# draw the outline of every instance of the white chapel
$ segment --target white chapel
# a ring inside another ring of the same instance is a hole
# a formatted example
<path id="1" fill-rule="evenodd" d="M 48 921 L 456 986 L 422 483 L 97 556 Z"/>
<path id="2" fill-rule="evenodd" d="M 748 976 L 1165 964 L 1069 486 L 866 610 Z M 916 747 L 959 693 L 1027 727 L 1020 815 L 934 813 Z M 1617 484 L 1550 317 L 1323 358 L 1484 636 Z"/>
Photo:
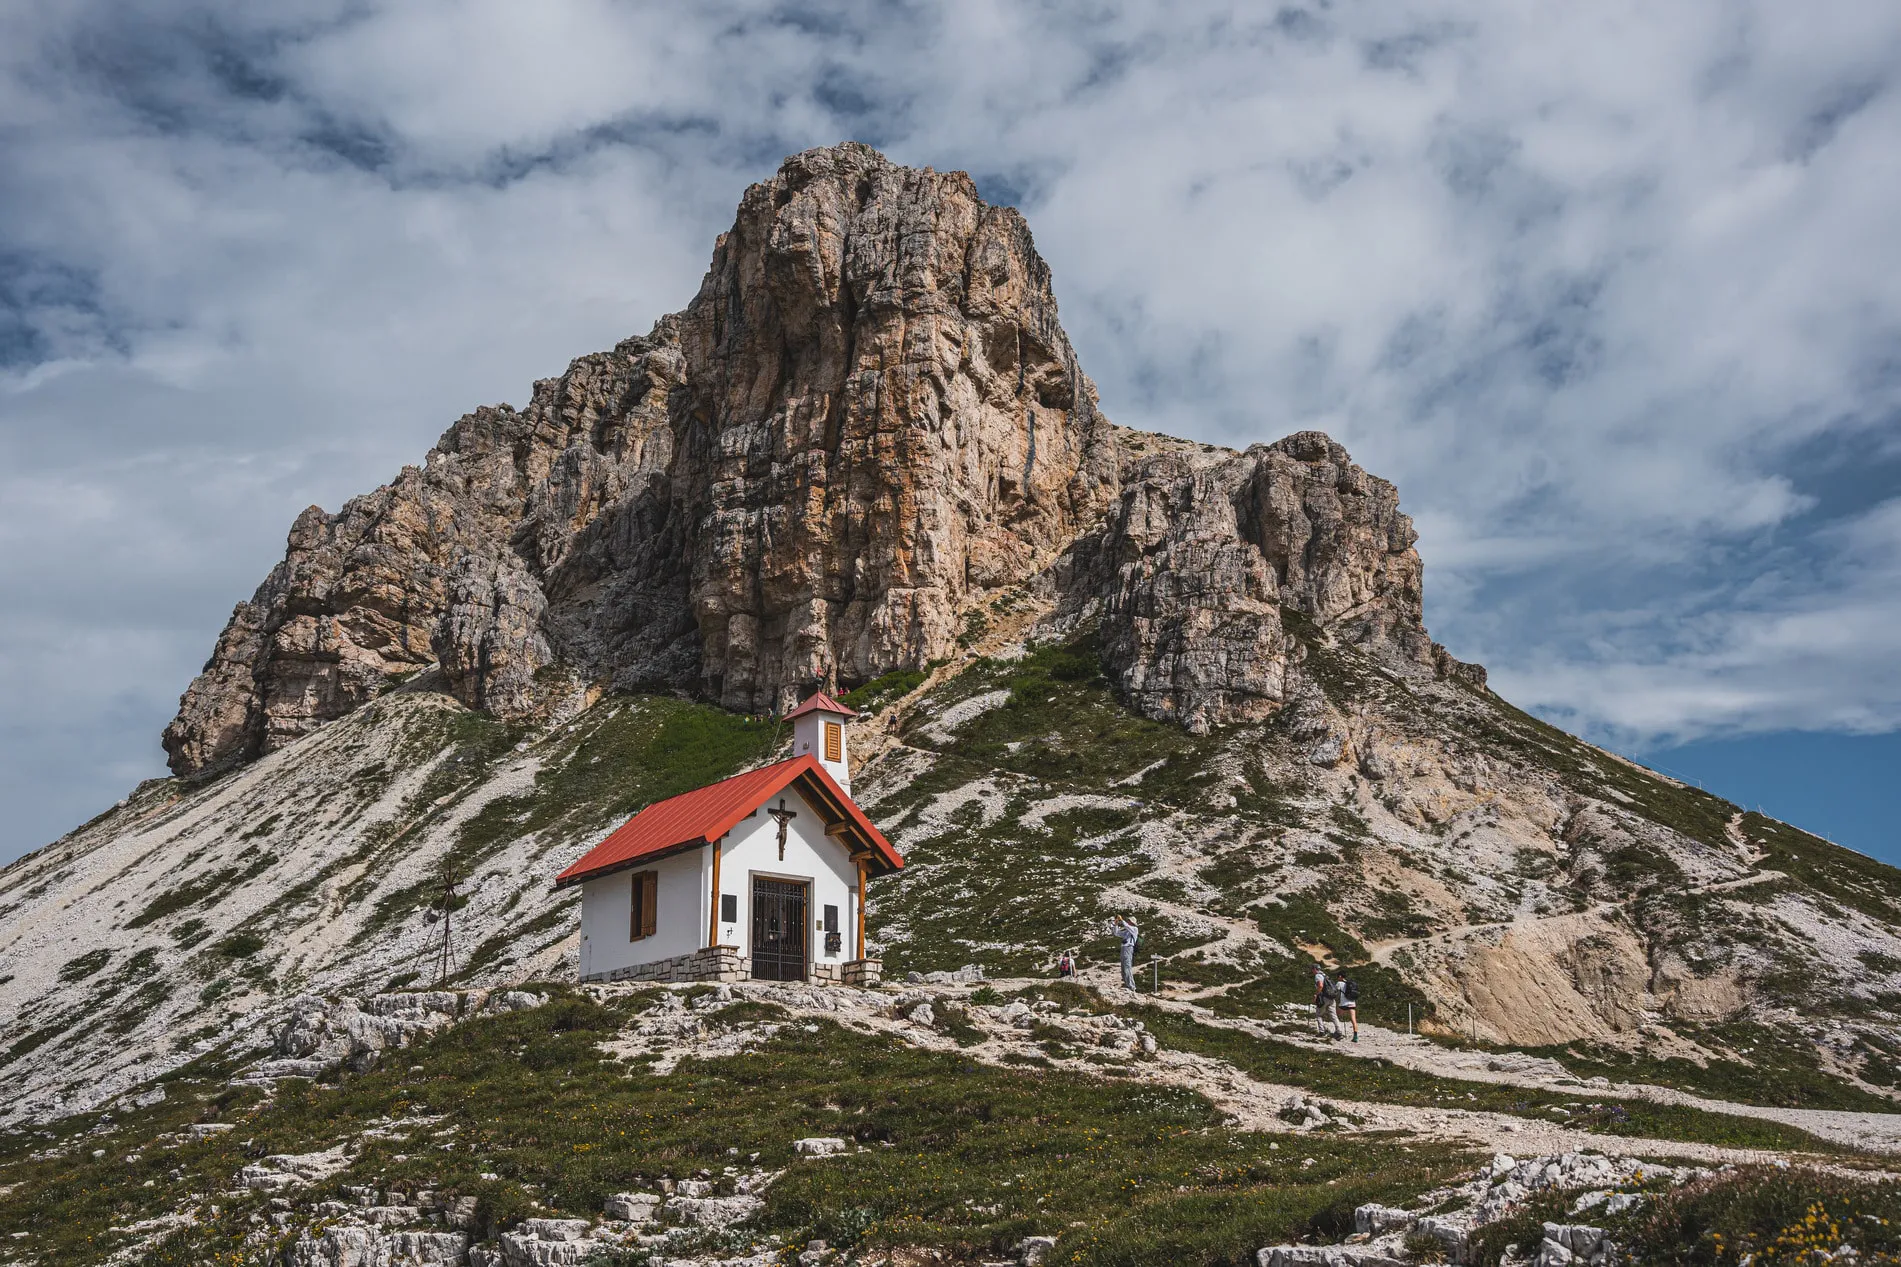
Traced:
<path id="1" fill-rule="evenodd" d="M 742 979 L 803 980 L 869 984 L 877 980 L 880 966 L 865 951 L 866 881 L 904 866 L 902 858 L 851 798 L 844 723 L 856 714 L 821 691 L 786 716 L 793 724 L 793 757 L 650 805 L 640 811 L 557 877 L 555 887 L 582 886 L 579 968 L 581 981 L 728 981 Z"/>

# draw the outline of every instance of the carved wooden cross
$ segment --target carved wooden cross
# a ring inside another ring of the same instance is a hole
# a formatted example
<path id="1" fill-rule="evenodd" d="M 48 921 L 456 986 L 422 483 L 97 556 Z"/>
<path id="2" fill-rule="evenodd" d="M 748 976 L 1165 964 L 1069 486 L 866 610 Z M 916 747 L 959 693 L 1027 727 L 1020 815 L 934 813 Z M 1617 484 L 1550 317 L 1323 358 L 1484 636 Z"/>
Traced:
<path id="1" fill-rule="evenodd" d="M 797 816 L 796 811 L 787 810 L 783 796 L 777 809 L 767 809 L 768 814 L 777 821 L 778 829 L 777 839 L 779 860 L 784 861 L 789 820 Z"/>

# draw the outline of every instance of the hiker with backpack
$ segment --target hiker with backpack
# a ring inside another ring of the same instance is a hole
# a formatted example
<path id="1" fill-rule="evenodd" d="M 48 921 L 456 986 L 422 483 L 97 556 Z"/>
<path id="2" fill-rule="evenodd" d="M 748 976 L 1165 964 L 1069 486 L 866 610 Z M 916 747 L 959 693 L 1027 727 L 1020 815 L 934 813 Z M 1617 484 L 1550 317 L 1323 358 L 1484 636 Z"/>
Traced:
<path id="1" fill-rule="evenodd" d="M 1336 1040 L 1344 1036 L 1339 1021 L 1337 1006 L 1338 995 L 1336 986 L 1328 977 L 1323 968 L 1316 964 L 1313 972 L 1316 1033 L 1321 1036 L 1325 1035 L 1323 1021 L 1330 1020 L 1333 1026 L 1332 1037 Z"/>
<path id="2" fill-rule="evenodd" d="M 1337 1003 L 1338 1011 L 1344 1011 L 1352 1028 L 1351 1042 L 1358 1042 L 1357 1011 L 1357 985 L 1343 971 L 1336 983 Z"/>

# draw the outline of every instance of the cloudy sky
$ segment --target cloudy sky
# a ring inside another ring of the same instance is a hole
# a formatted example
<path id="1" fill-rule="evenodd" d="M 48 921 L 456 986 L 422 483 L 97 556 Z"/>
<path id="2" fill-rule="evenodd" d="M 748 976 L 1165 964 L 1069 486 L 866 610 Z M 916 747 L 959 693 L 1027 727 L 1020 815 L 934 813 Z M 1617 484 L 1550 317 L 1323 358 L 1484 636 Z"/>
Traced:
<path id="1" fill-rule="evenodd" d="M 472 405 L 526 399 L 529 384 L 685 305 L 743 188 L 797 149 L 858 138 L 911 165 L 969 169 L 988 199 L 1022 206 L 1052 267 L 1066 324 L 1116 421 L 1236 445 L 1320 427 L 1398 485 L 1422 532 L 1432 630 L 1521 706 L 1873 852 L 1900 857 L 1901 519 L 1901 6 L 1871 3 L 1494 4 L 1463 0 L 1269 6 L 991 3 L 611 3 L 606 0 L 283 0 L 267 5 L 160 0 L 0 3 L 0 796 L 0 860 L 44 843 L 164 769 L 157 735 L 230 611 L 280 555 L 291 518 L 383 483 Z"/>

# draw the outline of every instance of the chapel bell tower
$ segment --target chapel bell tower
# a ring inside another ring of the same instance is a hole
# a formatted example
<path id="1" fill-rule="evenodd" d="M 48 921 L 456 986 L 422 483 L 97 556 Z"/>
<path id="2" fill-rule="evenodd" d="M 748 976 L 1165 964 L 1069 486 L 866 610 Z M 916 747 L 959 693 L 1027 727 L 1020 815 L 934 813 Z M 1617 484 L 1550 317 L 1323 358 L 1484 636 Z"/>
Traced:
<path id="1" fill-rule="evenodd" d="M 855 711 L 841 704 L 821 691 L 816 693 L 786 716 L 793 721 L 793 757 L 812 755 L 848 796 L 851 788 L 844 723 L 857 715 Z"/>

